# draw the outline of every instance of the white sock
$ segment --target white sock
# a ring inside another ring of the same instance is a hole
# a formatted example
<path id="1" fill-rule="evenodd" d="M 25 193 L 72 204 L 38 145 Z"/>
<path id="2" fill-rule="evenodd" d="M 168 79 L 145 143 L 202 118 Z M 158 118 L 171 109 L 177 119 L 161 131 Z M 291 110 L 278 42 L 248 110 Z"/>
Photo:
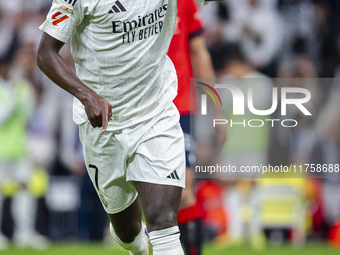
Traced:
<path id="1" fill-rule="evenodd" d="M 126 250 L 130 251 L 134 255 L 143 255 L 148 253 L 145 253 L 149 250 L 148 241 L 147 235 L 145 233 L 146 229 L 144 224 L 142 224 L 141 232 L 139 233 L 133 242 L 129 243 L 125 243 L 120 240 L 114 231 L 114 230 L 111 223 L 110 224 L 110 230 L 111 234 L 116 241 L 117 241 L 120 246 Z"/>
<path id="2" fill-rule="evenodd" d="M 36 199 L 29 191 L 23 190 L 17 193 L 13 198 L 12 205 L 12 214 L 14 219 L 15 225 L 15 234 L 18 235 L 31 234 L 36 231 L 35 230 L 34 226 L 35 222 L 36 206 Z"/>
<path id="3" fill-rule="evenodd" d="M 180 241 L 180 232 L 178 226 L 174 226 L 169 228 L 150 232 L 149 234 L 150 240 L 151 245 L 152 243 L 153 249 L 153 255 L 184 255 L 184 254 Z"/>

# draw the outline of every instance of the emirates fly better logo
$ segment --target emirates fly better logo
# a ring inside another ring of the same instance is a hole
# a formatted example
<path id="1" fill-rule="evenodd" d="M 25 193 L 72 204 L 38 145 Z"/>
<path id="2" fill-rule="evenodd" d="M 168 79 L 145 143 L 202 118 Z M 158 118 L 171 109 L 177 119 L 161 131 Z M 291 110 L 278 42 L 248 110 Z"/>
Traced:
<path id="1" fill-rule="evenodd" d="M 224 125 L 250 127 L 263 127 L 267 121 L 273 128 L 278 122 L 284 127 L 296 127 L 299 122 L 295 119 L 286 119 L 278 118 L 272 119 L 268 117 L 279 109 L 281 117 L 285 117 L 289 115 L 287 112 L 287 107 L 293 108 L 298 114 L 306 116 L 312 116 L 306 105 L 311 99 L 311 93 L 308 89 L 299 87 L 283 87 L 279 88 L 275 87 L 271 87 L 271 106 L 266 109 L 257 109 L 254 105 L 255 100 L 254 96 L 256 88 L 248 87 L 245 92 L 238 86 L 231 84 L 215 84 L 214 86 L 201 82 L 196 82 L 196 88 L 204 92 L 201 96 L 201 115 L 207 115 L 207 111 L 208 105 L 207 101 L 208 95 L 216 107 L 224 107 L 221 97 L 225 93 L 230 93 L 233 102 L 228 102 L 232 107 L 232 116 L 243 116 L 249 113 L 253 116 L 265 116 L 269 118 L 246 119 L 236 122 L 232 119 L 213 119 L 213 128 L 217 125 Z M 220 95 L 215 89 L 221 90 Z M 260 100 L 264 100 L 264 98 L 260 98 Z"/>

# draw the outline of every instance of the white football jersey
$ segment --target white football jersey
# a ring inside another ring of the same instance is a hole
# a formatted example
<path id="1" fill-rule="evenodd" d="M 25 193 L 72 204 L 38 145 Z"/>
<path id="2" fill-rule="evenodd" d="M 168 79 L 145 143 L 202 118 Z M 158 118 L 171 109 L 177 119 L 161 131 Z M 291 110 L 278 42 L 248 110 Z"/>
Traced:
<path id="1" fill-rule="evenodd" d="M 177 6 L 176 0 L 54 0 L 46 20 L 39 28 L 59 41 L 66 42 L 71 35 L 71 49 L 76 65 L 77 76 L 89 87 L 112 104 L 113 117 L 108 126 L 108 130 L 115 130 L 130 126 L 150 118 L 162 111 L 173 100 L 177 93 L 177 78 L 175 69 L 170 59 L 166 56 L 173 33 L 175 25 Z M 78 124 L 84 123 L 87 119 L 84 107 L 75 97 L 73 109 L 73 119 Z"/>

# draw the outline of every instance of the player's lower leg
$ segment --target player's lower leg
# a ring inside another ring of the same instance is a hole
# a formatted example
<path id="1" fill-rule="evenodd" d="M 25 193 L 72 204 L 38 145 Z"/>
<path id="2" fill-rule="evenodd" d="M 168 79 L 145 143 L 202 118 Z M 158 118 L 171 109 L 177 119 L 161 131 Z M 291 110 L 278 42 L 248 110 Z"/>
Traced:
<path id="1" fill-rule="evenodd" d="M 203 238 L 202 233 L 202 224 L 201 219 L 196 219 L 198 220 L 193 220 L 179 225 L 179 228 L 181 232 L 181 237 L 180 239 L 182 243 L 187 255 L 201 255 L 202 251 Z"/>
<path id="2" fill-rule="evenodd" d="M 148 255 L 149 253 L 148 238 L 146 232 L 145 226 L 142 225 L 142 209 L 138 197 L 130 206 L 123 211 L 116 214 L 108 214 L 111 223 L 110 226 L 110 232 L 113 237 L 121 247 L 129 251 L 131 255 Z"/>
<path id="3" fill-rule="evenodd" d="M 16 237 L 24 236 L 29 235 L 33 232 L 34 228 L 34 218 L 36 211 L 36 200 L 30 192 L 26 190 L 21 190 L 13 197 L 12 204 L 12 212 L 15 223 L 15 233 Z"/>
<path id="4" fill-rule="evenodd" d="M 2 214 L 3 210 L 3 197 L 0 191 L 0 250 L 2 250 L 7 249 L 8 245 L 8 241 L 7 237 L 4 236 L 1 231 Z"/>
<path id="5" fill-rule="evenodd" d="M 180 240 L 180 232 L 178 226 L 172 226 L 174 227 L 167 228 L 160 230 L 156 230 L 149 233 L 150 239 L 150 241 L 153 247 L 153 254 L 156 255 L 184 255 L 181 245 Z"/>
<path id="6" fill-rule="evenodd" d="M 155 184 L 139 182 L 133 182 L 139 194 L 142 204 L 146 220 L 148 231 L 149 229 L 150 242 L 153 247 L 153 255 L 184 255 L 180 241 L 180 232 L 177 223 L 177 215 L 179 207 L 182 190 L 182 188 L 173 186 Z"/>
<path id="7" fill-rule="evenodd" d="M 183 190 L 182 195 L 179 213 L 178 214 L 178 222 L 181 233 L 181 241 L 185 249 L 187 255 L 200 255 L 203 243 L 201 219 L 204 217 L 204 213 L 203 209 L 197 202 L 195 193 L 193 187 L 193 180 L 191 177 L 190 167 L 187 167 L 186 172 L 186 188 Z"/>
<path id="8" fill-rule="evenodd" d="M 47 240 L 42 236 L 36 232 L 35 227 L 35 220 L 37 201 L 33 194 L 26 189 L 22 189 L 17 192 L 13 198 L 12 202 L 12 206 L 11 210 L 15 224 L 14 236 L 15 244 L 20 247 L 24 247 L 28 246 L 37 249 L 46 249 L 48 244 Z"/>

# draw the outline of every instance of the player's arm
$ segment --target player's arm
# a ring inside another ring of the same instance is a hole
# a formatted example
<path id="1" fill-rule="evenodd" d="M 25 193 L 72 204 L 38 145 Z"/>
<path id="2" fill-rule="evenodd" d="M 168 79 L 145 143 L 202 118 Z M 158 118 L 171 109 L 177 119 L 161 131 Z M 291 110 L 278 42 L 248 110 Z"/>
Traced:
<path id="1" fill-rule="evenodd" d="M 42 39 L 41 39 L 38 52 L 37 61 L 39 68 L 55 83 L 63 89 L 75 96 L 85 107 L 86 113 L 90 122 L 93 127 L 102 127 L 102 131 L 105 132 L 107 128 L 108 122 L 111 118 L 112 112 L 112 106 L 105 99 L 101 97 L 88 87 L 75 75 L 62 58 L 59 53 L 60 49 L 63 47 L 64 43 L 52 37 L 46 33 L 43 33 Z"/>
<path id="2" fill-rule="evenodd" d="M 190 39 L 189 44 L 190 53 L 191 61 L 192 66 L 195 77 L 200 78 L 215 78 L 215 73 L 213 69 L 210 55 L 206 47 L 205 39 L 203 34 L 194 37 Z M 219 125 L 216 129 L 216 133 L 218 141 L 218 145 L 221 150 L 225 142 L 226 138 L 226 129 L 223 125 Z M 222 113 L 221 109 L 217 107 L 213 107 L 214 111 L 214 117 L 217 119 L 224 119 L 223 113 Z"/>
<path id="3" fill-rule="evenodd" d="M 210 55 L 206 48 L 205 39 L 203 35 L 193 37 L 189 42 L 189 45 L 191 61 L 192 66 L 195 77 L 200 78 L 214 78 L 215 74 L 212 65 Z"/>
<path id="4" fill-rule="evenodd" d="M 224 1 L 222 0 L 194 0 L 203 5 L 206 5 L 211 2 L 220 1 Z"/>

